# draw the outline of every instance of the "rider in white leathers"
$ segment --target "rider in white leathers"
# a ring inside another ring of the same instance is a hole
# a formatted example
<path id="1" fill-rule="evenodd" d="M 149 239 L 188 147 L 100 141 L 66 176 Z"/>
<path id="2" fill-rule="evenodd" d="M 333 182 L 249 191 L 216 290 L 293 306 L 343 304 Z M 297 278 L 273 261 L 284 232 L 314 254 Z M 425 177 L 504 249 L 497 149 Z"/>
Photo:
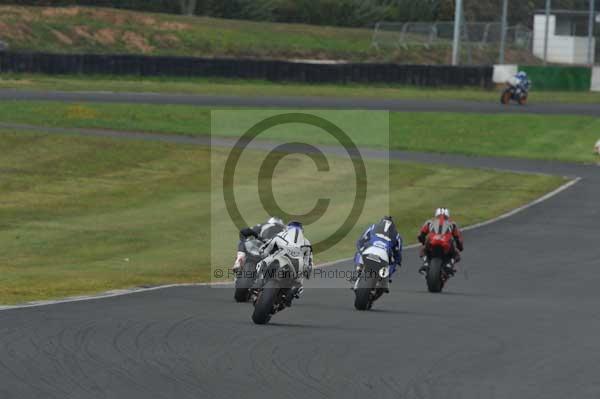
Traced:
<path id="1" fill-rule="evenodd" d="M 263 246 L 261 250 L 266 256 L 257 266 L 258 271 L 265 270 L 274 262 L 279 262 L 280 265 L 290 264 L 293 269 L 293 282 L 289 292 L 287 305 L 291 307 L 292 298 L 299 298 L 303 291 L 303 277 L 310 278 L 313 264 L 313 256 L 310 241 L 305 238 L 302 223 L 293 221 L 288 224 L 286 229 L 277 235 Z"/>

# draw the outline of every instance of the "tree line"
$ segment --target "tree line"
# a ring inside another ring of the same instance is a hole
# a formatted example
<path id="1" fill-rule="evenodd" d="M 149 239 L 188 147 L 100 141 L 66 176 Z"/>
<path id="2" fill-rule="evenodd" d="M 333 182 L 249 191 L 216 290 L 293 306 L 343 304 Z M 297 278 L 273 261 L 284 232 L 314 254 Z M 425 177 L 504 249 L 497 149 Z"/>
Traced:
<path id="1" fill-rule="evenodd" d="M 200 15 L 224 18 L 277 22 L 305 23 L 307 24 L 356 27 L 369 26 L 378 21 L 404 22 L 409 21 L 448 21 L 453 19 L 455 0 L 0 0 L 0 4 L 55 6 L 77 5 L 122 8 L 142 11 L 174 13 L 189 15 Z M 464 8 L 465 18 L 470 21 L 497 21 L 500 17 L 502 0 L 464 0 Z M 511 24 L 531 25 L 531 16 L 534 10 L 544 8 L 545 0 L 509 0 L 509 19 Z M 553 8 L 586 10 L 587 0 L 552 0 Z"/>

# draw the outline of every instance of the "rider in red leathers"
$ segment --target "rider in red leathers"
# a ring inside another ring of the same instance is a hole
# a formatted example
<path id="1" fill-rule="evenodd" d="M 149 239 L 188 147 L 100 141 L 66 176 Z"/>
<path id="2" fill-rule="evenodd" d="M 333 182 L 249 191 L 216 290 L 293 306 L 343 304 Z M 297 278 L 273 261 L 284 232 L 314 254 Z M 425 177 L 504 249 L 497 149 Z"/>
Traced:
<path id="1" fill-rule="evenodd" d="M 418 239 L 422 246 L 419 255 L 423 260 L 423 264 L 419 270 L 419 273 L 426 272 L 429 266 L 428 262 L 427 249 L 428 240 L 432 234 L 436 234 L 444 232 L 452 235 L 452 254 L 453 264 L 459 262 L 461 258 L 460 254 L 464 249 L 464 243 L 462 233 L 457 224 L 450 219 L 450 211 L 446 208 L 437 208 L 433 219 L 429 220 L 422 226 Z M 455 273 L 454 268 L 450 272 Z"/>

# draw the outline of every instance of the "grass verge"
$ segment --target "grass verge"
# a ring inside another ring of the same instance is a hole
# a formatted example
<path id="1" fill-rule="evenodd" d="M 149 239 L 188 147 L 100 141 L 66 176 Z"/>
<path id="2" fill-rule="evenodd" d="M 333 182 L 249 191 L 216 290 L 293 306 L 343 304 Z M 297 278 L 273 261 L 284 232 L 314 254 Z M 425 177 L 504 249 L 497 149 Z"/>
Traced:
<path id="1" fill-rule="evenodd" d="M 427 37 L 419 36 L 405 47 L 397 45 L 398 32 L 382 36 L 379 41 L 383 48 L 380 52 L 371 46 L 373 30 L 294 24 L 258 22 L 202 17 L 192 17 L 91 7 L 44 7 L 0 6 L 0 29 L 3 39 L 15 50 L 76 53 L 123 53 L 157 55 L 172 55 L 214 57 L 242 57 L 287 59 L 294 58 L 325 59 L 361 61 L 396 61 L 406 63 L 449 64 L 451 55 L 451 42 L 446 40 L 434 45 L 435 49 L 422 46 Z M 468 55 L 474 64 L 490 64 L 497 56 L 497 46 L 473 46 Z M 519 60 L 529 64 L 539 62 L 527 51 L 516 49 L 507 49 L 507 62 Z"/>
<path id="2" fill-rule="evenodd" d="M 454 100 L 499 102 L 500 91 L 469 88 L 432 88 L 377 84 L 368 85 L 354 84 L 318 84 L 278 83 L 256 80 L 246 80 L 205 78 L 110 76 L 100 75 L 83 77 L 66 75 L 16 74 L 0 74 L 0 88 L 37 90 L 84 91 L 141 92 L 252 96 L 309 96 L 402 99 L 429 100 Z M 534 103 L 600 103 L 600 92 L 540 92 L 533 90 L 530 95 L 530 101 Z"/>
<path id="3" fill-rule="evenodd" d="M 398 113 L 391 113 L 390 122 L 391 129 L 390 144 L 392 149 L 403 150 L 440 152 L 487 156 L 499 156 L 595 163 L 598 157 L 591 151 L 599 136 L 600 118 L 579 116 L 547 115 L 490 115 L 447 113 Z M 57 102 L 39 102 L 17 101 L 13 102 L 2 102 L 0 109 L 0 121 L 59 127 L 87 127 L 199 136 L 210 134 L 210 109 L 192 106 L 170 105 L 119 104 L 97 103 L 76 104 Z M 296 138 L 309 139 L 326 144 L 333 144 L 326 135 L 298 129 L 275 130 L 264 137 L 275 139 L 291 139 Z M 358 145 L 378 147 L 382 145 L 374 134 L 351 133 L 353 141 Z M 355 111 L 352 116 L 359 122 L 363 120 L 368 111 Z M 232 129 L 231 135 L 241 134 Z"/>
<path id="4" fill-rule="evenodd" d="M 0 130 L 0 240 L 3 249 L 0 255 L 0 303 L 8 304 L 37 299 L 53 298 L 141 285 L 205 281 L 210 278 L 209 245 L 210 206 L 209 153 L 207 147 L 144 142 L 129 142 L 107 139 L 41 135 L 14 131 Z M 563 179 L 556 177 L 449 168 L 408 163 L 392 163 L 390 173 L 391 210 L 408 242 L 412 241 L 418 226 L 440 202 L 451 207 L 458 222 L 468 224 L 488 219 L 540 196 L 563 183 Z M 364 225 L 360 225 L 333 251 L 322 257 L 316 254 L 319 262 L 351 255 L 354 240 Z M 223 236 L 215 251 L 225 265 L 230 263 L 237 236 Z M 290 195 L 298 201 L 291 206 L 300 206 L 314 199 L 309 190 L 284 184 L 282 195 Z M 240 197 L 240 207 L 252 207 L 255 199 Z M 383 209 L 369 209 L 364 217 L 372 218 L 381 213 Z M 308 227 L 307 234 L 316 240 L 322 232 Z M 256 182 L 247 175 L 239 179 L 249 187 Z M 282 168 L 288 170 L 313 172 L 313 168 Z M 219 163 L 225 154 L 218 154 L 212 159 Z M 436 193 L 435 199 L 429 194 L 433 188 Z M 333 168 L 331 173 L 346 173 Z"/>

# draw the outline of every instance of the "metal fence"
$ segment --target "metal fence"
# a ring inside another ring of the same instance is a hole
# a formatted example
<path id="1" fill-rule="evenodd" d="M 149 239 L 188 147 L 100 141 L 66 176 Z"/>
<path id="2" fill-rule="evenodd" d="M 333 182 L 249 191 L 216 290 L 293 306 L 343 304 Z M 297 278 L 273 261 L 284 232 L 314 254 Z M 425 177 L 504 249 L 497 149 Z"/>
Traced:
<path id="1" fill-rule="evenodd" d="M 440 50 L 444 47 L 451 48 L 454 28 L 454 22 L 415 22 L 399 23 L 379 22 L 375 26 L 372 38 L 372 47 L 380 51 L 406 50 L 411 47 L 420 46 L 433 51 Z M 468 22 L 461 25 L 461 44 L 463 55 L 463 63 L 497 63 L 502 33 L 502 23 L 491 22 L 487 23 L 477 22 Z M 531 30 L 521 25 L 507 27 L 506 38 L 506 47 L 513 61 L 530 61 L 533 34 Z"/>

